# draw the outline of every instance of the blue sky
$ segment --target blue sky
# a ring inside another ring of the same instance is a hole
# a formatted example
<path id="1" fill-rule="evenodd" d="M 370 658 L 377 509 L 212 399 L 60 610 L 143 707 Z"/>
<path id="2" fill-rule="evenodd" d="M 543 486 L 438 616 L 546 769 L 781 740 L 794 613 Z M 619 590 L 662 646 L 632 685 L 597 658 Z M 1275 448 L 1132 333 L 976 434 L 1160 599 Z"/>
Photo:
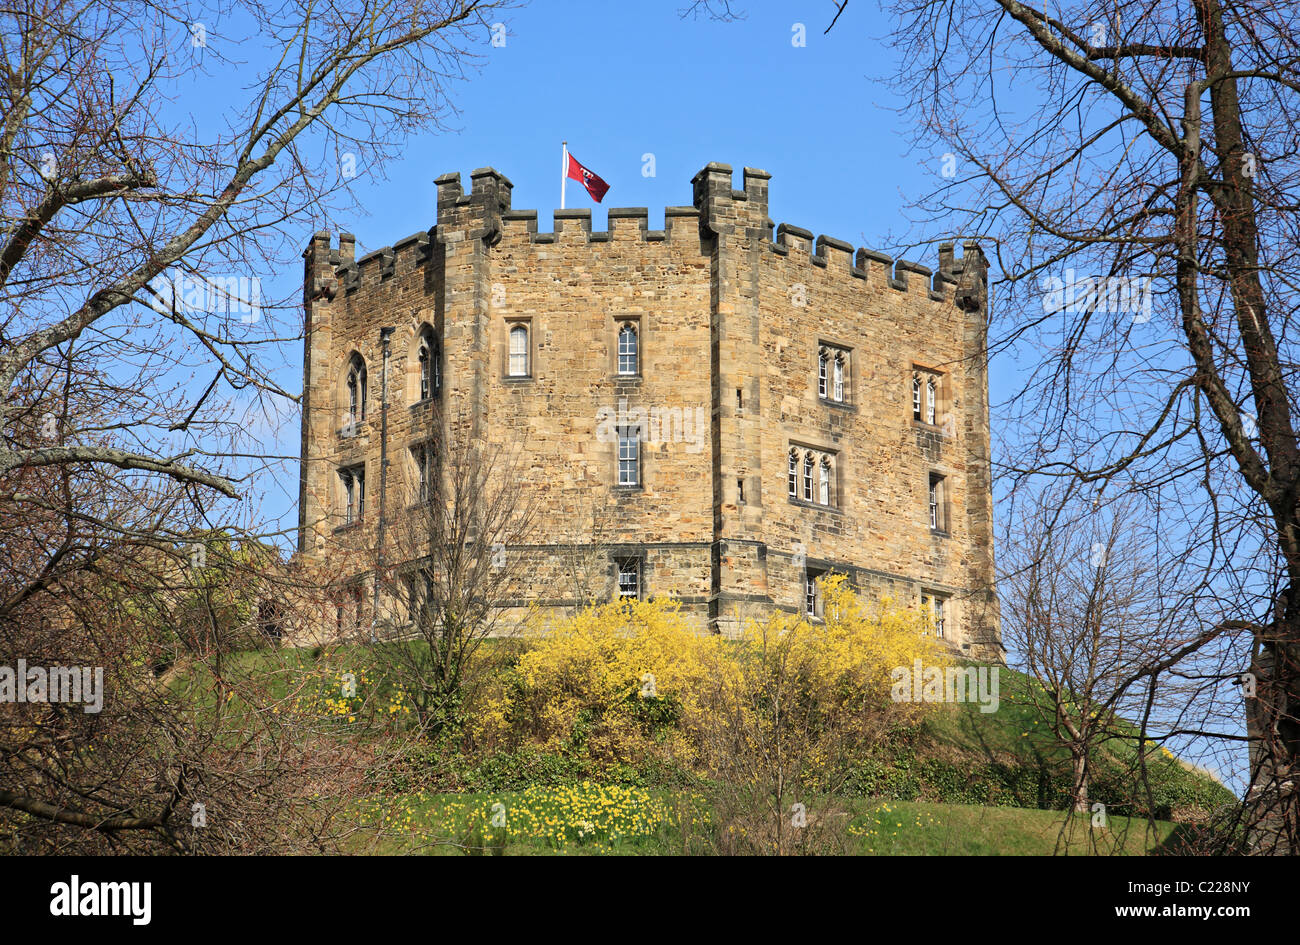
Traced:
<path id="1" fill-rule="evenodd" d="M 575 181 L 568 184 L 568 207 L 593 207 L 593 228 L 603 229 L 609 207 L 647 206 L 652 229 L 662 227 L 664 206 L 691 204 L 691 177 L 710 160 L 733 165 L 737 181 L 744 165 L 771 172 L 771 218 L 859 244 L 895 253 L 908 227 L 902 213 L 906 199 L 936 184 L 939 157 L 908 153 L 907 126 L 896 99 L 879 78 L 890 73 L 892 52 L 881 40 L 890 26 L 874 3 L 851 2 L 830 35 L 822 35 L 836 12 L 830 0 L 796 4 L 757 1 L 738 4 L 746 18 L 730 23 L 678 15 L 683 1 L 607 3 L 550 0 L 507 11 L 504 46 L 491 47 L 485 34 L 478 71 L 451 91 L 460 113 L 451 131 L 411 136 L 400 158 L 379 169 L 364 166 L 349 186 L 369 215 L 332 218 L 330 229 L 354 232 L 360 255 L 432 226 L 436 220 L 435 176 L 459 170 L 467 187 L 472 169 L 491 165 L 513 180 L 513 207 L 539 211 L 539 226 L 547 230 L 560 198 L 561 141 L 567 140 L 572 154 L 612 185 L 602 204 L 596 205 Z M 296 469 L 262 482 L 264 511 L 289 529 L 296 522 Z M 297 455 L 297 414 L 280 425 L 277 451 Z M 301 363 L 290 361 L 281 375 L 286 386 L 298 389 Z M 654 176 L 642 174 L 647 154 L 654 156 Z M 933 267 L 932 252 L 908 254 Z M 799 23 L 806 45 L 794 44 Z"/>
<path id="2" fill-rule="evenodd" d="M 920 168 L 898 133 L 904 126 L 888 89 L 871 79 L 868 69 L 883 74 L 889 58 L 875 37 L 887 31 L 875 4 L 851 4 L 830 36 L 821 35 L 835 13 L 833 3 L 745 3 L 747 19 L 727 24 L 678 16 L 679 1 L 626 3 L 538 2 L 510 13 L 504 47 L 486 49 L 480 74 L 456 89 L 460 132 L 411 138 L 404 158 L 386 169 L 390 180 L 357 182 L 357 191 L 374 214 L 367 219 L 341 220 L 367 249 L 377 248 L 435 222 L 433 178 L 446 171 L 467 172 L 491 164 L 514 181 L 514 206 L 539 209 L 544 226 L 559 202 L 560 145 L 566 138 L 574 155 L 610 183 L 612 190 L 593 214 L 598 229 L 609 206 L 649 206 L 654 228 L 664 206 L 690 204 L 690 177 L 710 160 L 772 172 L 772 217 L 859 244 L 884 245 L 899 223 L 900 190 L 915 192 L 933 181 L 939 164 Z M 569 207 L 596 206 L 577 184 L 569 185 Z M 806 25 L 807 46 L 793 46 L 793 25 Z M 642 176 L 643 154 L 655 155 L 656 176 Z"/>

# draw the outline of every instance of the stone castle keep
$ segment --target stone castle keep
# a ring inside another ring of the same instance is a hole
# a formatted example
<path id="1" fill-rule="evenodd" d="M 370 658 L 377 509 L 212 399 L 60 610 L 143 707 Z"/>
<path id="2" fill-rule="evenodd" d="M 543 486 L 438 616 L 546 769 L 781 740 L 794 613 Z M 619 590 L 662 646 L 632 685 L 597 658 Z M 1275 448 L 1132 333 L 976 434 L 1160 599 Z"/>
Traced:
<path id="1" fill-rule="evenodd" d="M 570 609 L 577 599 L 565 579 L 567 557 L 576 543 L 599 555 L 607 595 L 674 596 L 699 628 L 734 633 L 743 618 L 776 608 L 819 614 L 818 576 L 844 572 L 864 593 L 883 593 L 930 612 L 939 631 L 962 655 L 1002 659 L 994 579 L 986 345 L 987 264 L 977 245 L 941 246 L 937 271 L 768 219 L 768 173 L 745 167 L 739 191 L 730 166 L 713 163 L 694 176 L 692 206 L 666 207 L 663 230 L 650 230 L 647 208 L 610 208 L 606 233 L 593 231 L 590 209 L 556 210 L 551 233 L 539 228 L 537 211 L 512 209 L 510 180 L 490 167 L 474 171 L 467 194 L 457 173 L 437 178 L 437 225 L 356 260 L 352 235 L 316 234 L 305 252 L 306 337 L 298 557 L 335 573 L 358 626 L 371 599 L 383 453 L 388 516 L 395 519 L 417 502 L 428 468 L 427 427 L 433 414 L 467 416 L 483 442 L 522 444 L 521 484 L 539 496 L 541 529 L 535 543 L 505 552 L 531 556 L 525 584 L 510 591 L 511 605 Z M 396 602 L 380 594 L 380 613 L 397 622 Z"/>

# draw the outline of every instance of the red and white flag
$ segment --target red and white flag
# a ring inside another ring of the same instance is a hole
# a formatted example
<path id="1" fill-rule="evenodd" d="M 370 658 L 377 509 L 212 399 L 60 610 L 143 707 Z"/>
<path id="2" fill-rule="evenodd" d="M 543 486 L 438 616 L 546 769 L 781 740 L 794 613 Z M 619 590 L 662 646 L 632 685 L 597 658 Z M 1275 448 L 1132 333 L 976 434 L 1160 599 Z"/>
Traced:
<path id="1" fill-rule="evenodd" d="M 584 166 L 566 149 L 565 153 L 567 161 L 566 172 L 567 178 L 576 180 L 584 186 L 593 200 L 599 203 L 609 189 L 609 185 L 599 176 Z"/>

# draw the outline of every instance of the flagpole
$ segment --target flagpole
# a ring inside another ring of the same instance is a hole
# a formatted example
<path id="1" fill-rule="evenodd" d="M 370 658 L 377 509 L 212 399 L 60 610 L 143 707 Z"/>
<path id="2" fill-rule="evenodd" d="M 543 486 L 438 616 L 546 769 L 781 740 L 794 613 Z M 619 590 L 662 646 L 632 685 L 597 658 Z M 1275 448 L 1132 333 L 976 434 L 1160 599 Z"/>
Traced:
<path id="1" fill-rule="evenodd" d="M 565 209 L 565 196 L 568 166 L 567 149 L 567 141 L 562 141 L 562 169 L 561 176 L 562 180 L 560 209 Z"/>

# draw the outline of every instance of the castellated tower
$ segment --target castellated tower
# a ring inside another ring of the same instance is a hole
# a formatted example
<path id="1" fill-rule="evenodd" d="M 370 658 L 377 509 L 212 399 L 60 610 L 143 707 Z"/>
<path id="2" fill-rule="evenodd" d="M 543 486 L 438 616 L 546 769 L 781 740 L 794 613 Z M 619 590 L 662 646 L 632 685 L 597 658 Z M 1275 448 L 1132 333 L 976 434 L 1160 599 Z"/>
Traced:
<path id="1" fill-rule="evenodd" d="M 305 252 L 306 339 L 298 557 L 334 573 L 343 592 L 337 618 L 361 625 L 360 608 L 370 608 L 376 567 L 401 570 L 377 537 L 381 477 L 391 520 L 416 502 L 430 416 L 456 416 L 480 443 L 511 443 L 523 452 L 520 488 L 539 496 L 541 529 L 534 543 L 504 552 L 531 556 L 526 582 L 510 591 L 511 605 L 568 611 L 579 599 L 570 580 L 574 547 L 598 558 L 604 595 L 674 596 L 702 631 L 737 633 L 745 619 L 777 608 L 819 614 L 818 576 L 842 572 L 863 591 L 928 609 L 957 653 L 983 660 L 1003 659 L 994 576 L 986 350 L 987 264 L 977 245 L 941 246 L 936 271 L 768 219 L 768 173 L 745 167 L 742 190 L 733 189 L 732 167 L 714 162 L 694 176 L 692 206 L 666 207 L 663 231 L 651 231 L 647 208 L 611 208 L 608 232 L 592 232 L 590 209 L 556 210 L 552 232 L 539 231 L 537 211 L 511 209 L 511 181 L 490 167 L 474 171 L 466 194 L 458 173 L 437 178 L 437 224 L 357 260 L 352 235 L 316 234 Z M 403 617 L 382 592 L 376 598 L 386 626 L 400 628 Z"/>

